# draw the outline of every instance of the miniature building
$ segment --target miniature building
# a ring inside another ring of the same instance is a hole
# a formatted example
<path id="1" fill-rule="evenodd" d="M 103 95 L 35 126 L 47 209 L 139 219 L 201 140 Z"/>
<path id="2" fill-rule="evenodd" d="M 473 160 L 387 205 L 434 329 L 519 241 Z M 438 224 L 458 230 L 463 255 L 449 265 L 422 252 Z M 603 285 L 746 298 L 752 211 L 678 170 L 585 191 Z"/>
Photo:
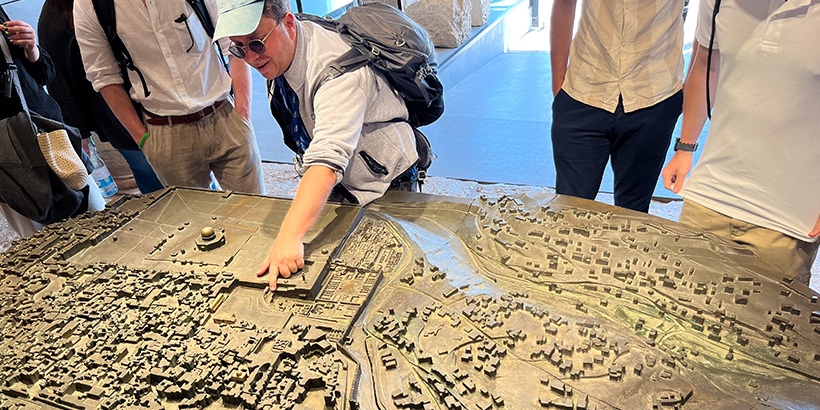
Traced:
<path id="1" fill-rule="evenodd" d="M 0 260 L 0 409 L 160 409 L 165 408 L 362 409 L 686 409 L 749 408 L 763 404 L 777 408 L 816 408 L 820 400 L 820 308 L 817 293 L 789 280 L 774 281 L 761 274 L 765 269 L 747 252 L 668 221 L 588 201 L 551 195 L 462 199 L 397 192 L 364 208 L 329 204 L 305 241 L 306 269 L 269 291 L 266 275 L 257 279 L 255 270 L 271 244 L 290 202 L 282 199 L 188 189 L 171 189 L 145 197 L 130 199 L 111 209 L 50 226 L 34 236 L 17 242 Z"/>

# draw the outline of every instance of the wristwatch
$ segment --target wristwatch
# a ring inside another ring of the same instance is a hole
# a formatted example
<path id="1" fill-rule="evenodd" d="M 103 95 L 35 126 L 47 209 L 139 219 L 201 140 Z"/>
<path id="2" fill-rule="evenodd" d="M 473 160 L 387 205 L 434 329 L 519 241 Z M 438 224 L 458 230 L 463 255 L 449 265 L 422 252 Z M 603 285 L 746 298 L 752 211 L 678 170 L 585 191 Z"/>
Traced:
<path id="1" fill-rule="evenodd" d="M 698 147 L 698 143 L 688 143 L 682 142 L 680 138 L 677 138 L 674 147 L 674 151 L 677 151 L 692 152 L 696 151 Z"/>

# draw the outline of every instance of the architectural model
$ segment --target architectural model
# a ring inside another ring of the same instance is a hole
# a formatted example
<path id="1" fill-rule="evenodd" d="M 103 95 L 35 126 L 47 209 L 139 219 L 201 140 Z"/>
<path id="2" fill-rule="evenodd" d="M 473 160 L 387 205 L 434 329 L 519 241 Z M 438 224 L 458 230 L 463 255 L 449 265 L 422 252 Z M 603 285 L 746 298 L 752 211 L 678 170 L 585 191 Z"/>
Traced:
<path id="1" fill-rule="evenodd" d="M 268 277 L 255 275 L 290 204 L 290 200 L 224 192 L 174 188 L 147 196 L 122 200 L 104 211 L 52 225 L 0 256 L 0 409 L 418 409 L 422 410 L 493 409 L 820 409 L 820 308 L 818 294 L 757 261 L 749 252 L 670 221 L 585 200 L 551 195 L 464 199 L 397 192 L 364 208 L 329 204 L 305 241 L 306 268 L 269 291 Z"/>

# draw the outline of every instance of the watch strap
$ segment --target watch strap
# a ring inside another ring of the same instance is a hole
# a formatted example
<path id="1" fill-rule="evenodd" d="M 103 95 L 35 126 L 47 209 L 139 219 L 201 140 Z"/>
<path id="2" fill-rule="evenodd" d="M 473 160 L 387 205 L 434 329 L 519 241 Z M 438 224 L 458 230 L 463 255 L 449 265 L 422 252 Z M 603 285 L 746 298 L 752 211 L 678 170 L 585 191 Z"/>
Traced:
<path id="1" fill-rule="evenodd" d="M 674 147 L 674 151 L 677 151 L 692 152 L 696 151 L 698 147 L 698 143 L 688 143 L 682 142 L 680 138 L 677 138 Z"/>

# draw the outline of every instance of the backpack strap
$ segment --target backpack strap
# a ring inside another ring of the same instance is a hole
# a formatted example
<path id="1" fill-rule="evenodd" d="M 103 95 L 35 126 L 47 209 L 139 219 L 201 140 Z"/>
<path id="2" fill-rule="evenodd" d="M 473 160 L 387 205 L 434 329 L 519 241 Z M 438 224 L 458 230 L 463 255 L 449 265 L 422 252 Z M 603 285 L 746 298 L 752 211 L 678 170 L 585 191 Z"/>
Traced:
<path id="1" fill-rule="evenodd" d="M 130 54 L 121 39 L 117 34 L 115 8 L 113 0 L 92 0 L 92 4 L 100 24 L 109 42 L 111 48 L 120 68 L 126 90 L 131 89 L 131 84 L 128 75 L 128 70 L 135 71 L 139 77 L 142 83 L 144 94 L 146 97 L 150 95 L 145 79 L 141 71 L 136 67 Z"/>
<path id="2" fill-rule="evenodd" d="M 203 0 L 186 0 L 194 11 L 201 23 L 203 28 L 208 36 L 213 40 L 215 29 L 213 22 L 206 6 Z M 229 67 L 221 48 L 217 43 L 215 46 L 218 52 L 222 65 L 229 74 L 230 71 Z"/>
<path id="3" fill-rule="evenodd" d="M 318 79 L 314 85 L 312 95 L 313 99 L 318 89 L 327 82 L 344 74 L 355 70 L 364 66 L 370 62 L 367 56 L 362 54 L 354 48 L 352 48 L 340 56 L 324 68 L 317 77 Z"/>
<path id="4" fill-rule="evenodd" d="M 711 22 L 711 29 L 707 55 L 706 78 L 706 92 L 707 114 L 708 117 L 711 121 L 712 108 L 710 94 L 710 75 L 712 58 L 716 27 L 716 20 L 721 4 L 721 0 L 715 0 Z"/>
<path id="5" fill-rule="evenodd" d="M 23 111 L 28 112 L 28 106 L 20 84 L 17 67 L 14 63 L 7 41 L 4 35 L 0 34 L 0 48 L 1 48 L 7 65 L 6 72 L 3 77 L 6 83 L 5 85 L 8 95 L 6 97 L 11 98 L 14 93 L 18 95 L 21 105 Z"/>
<path id="6" fill-rule="evenodd" d="M 202 0 L 186 0 L 192 8 L 199 19 L 207 35 L 212 38 L 214 34 L 215 30 L 207 8 Z"/>

